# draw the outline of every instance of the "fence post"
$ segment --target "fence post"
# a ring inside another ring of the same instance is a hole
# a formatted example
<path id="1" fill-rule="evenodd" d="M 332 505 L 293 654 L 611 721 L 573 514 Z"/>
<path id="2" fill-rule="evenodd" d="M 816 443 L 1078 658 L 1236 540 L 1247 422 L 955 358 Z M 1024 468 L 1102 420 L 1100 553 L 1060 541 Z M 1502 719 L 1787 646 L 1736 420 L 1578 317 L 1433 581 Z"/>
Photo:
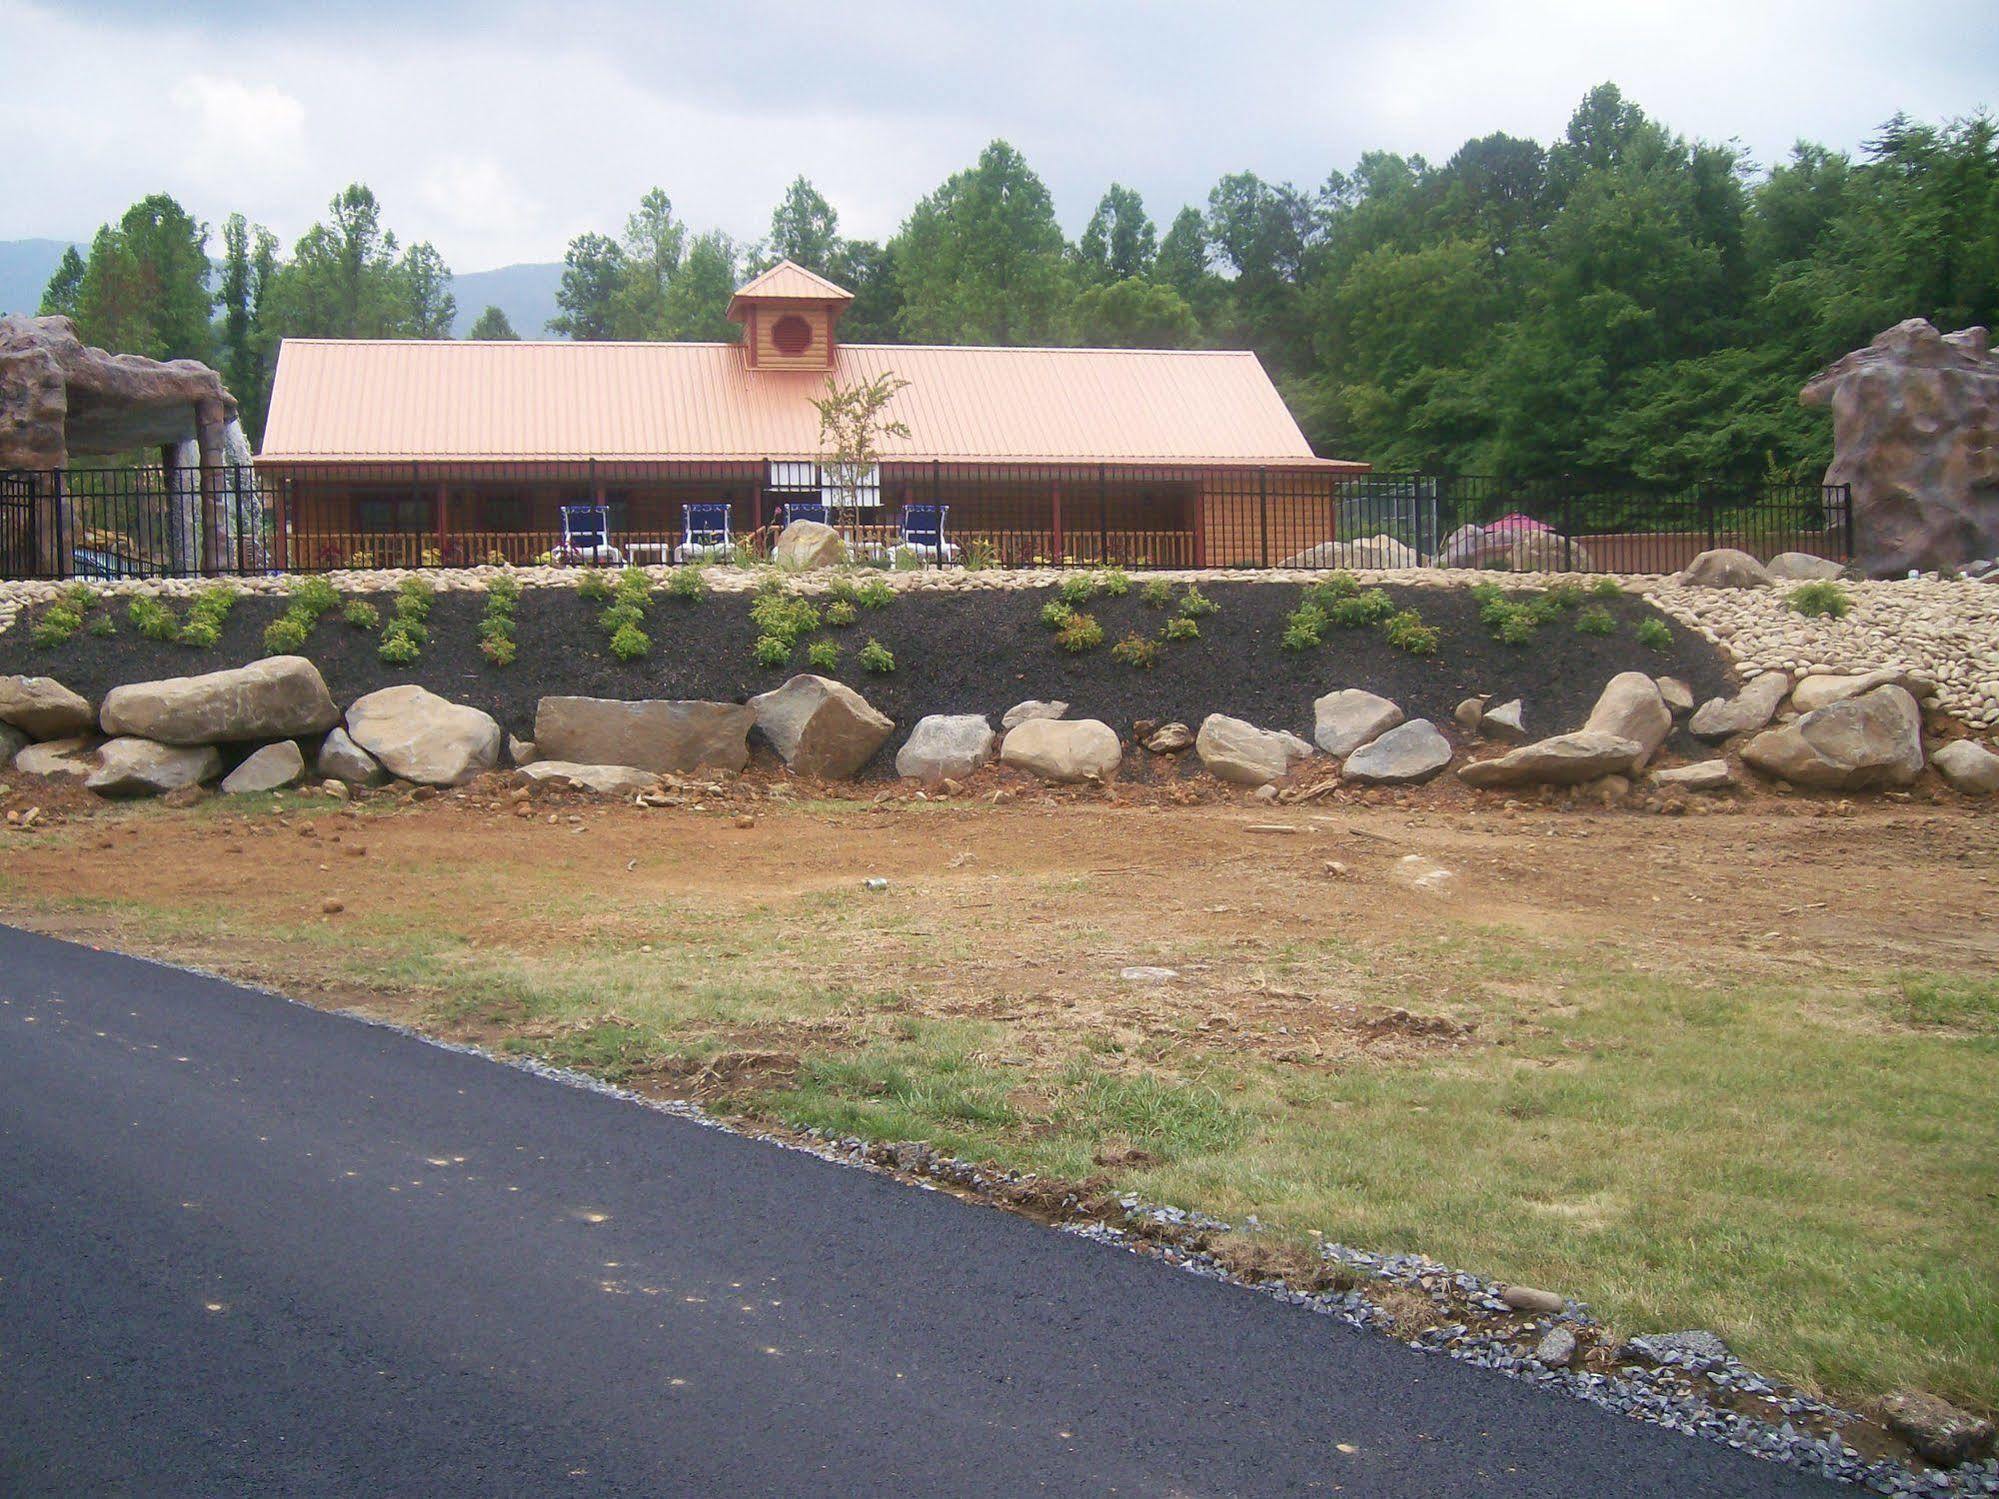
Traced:
<path id="1" fill-rule="evenodd" d="M 1716 519 L 1711 486 L 1704 482 L 1700 486 L 1700 502 L 1705 522 L 1706 550 L 1713 550 L 1716 545 Z"/>
<path id="2" fill-rule="evenodd" d="M 1258 471 L 1259 529 L 1259 547 L 1261 566 L 1267 570 L 1270 565 L 1270 555 L 1268 529 L 1268 517 L 1267 466 L 1260 465 Z"/>
<path id="3" fill-rule="evenodd" d="M 1847 484 L 1840 486 L 1841 496 L 1842 527 L 1844 539 L 1844 553 L 1843 562 L 1850 564 L 1855 560 L 1855 522 L 1853 505 L 1852 486 Z"/>
<path id="4" fill-rule="evenodd" d="M 1110 562 L 1108 547 L 1107 488 L 1106 465 L 1099 463 L 1098 470 L 1099 545 L 1098 566 L 1107 566 Z"/>
<path id="5" fill-rule="evenodd" d="M 1574 494 L 1574 482 L 1572 476 L 1564 475 L 1563 488 L 1559 501 L 1559 509 L 1564 550 L 1563 571 L 1569 572 L 1574 570 L 1573 514 Z"/>

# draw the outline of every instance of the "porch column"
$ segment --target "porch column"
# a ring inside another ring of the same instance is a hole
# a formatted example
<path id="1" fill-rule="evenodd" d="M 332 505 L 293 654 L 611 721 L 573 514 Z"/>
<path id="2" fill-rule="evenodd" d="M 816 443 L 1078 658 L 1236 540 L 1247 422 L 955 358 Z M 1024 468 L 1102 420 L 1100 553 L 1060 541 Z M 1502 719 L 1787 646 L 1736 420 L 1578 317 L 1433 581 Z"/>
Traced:
<path id="1" fill-rule="evenodd" d="M 449 485 L 439 482 L 436 492 L 436 522 L 437 546 L 441 564 L 448 562 L 447 551 L 449 544 L 449 513 L 451 492 Z"/>
<path id="2" fill-rule="evenodd" d="M 1059 478 L 1051 480 L 1051 514 L 1053 538 L 1053 562 L 1058 566 L 1065 552 L 1061 502 L 1061 484 Z"/>

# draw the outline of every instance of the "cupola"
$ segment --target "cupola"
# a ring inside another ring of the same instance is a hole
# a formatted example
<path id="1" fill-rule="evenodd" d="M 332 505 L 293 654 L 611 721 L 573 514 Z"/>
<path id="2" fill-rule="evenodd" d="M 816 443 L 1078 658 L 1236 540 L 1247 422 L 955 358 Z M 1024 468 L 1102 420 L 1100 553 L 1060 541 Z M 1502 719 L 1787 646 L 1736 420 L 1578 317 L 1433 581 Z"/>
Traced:
<path id="1" fill-rule="evenodd" d="M 823 371 L 833 369 L 837 320 L 854 298 L 852 293 L 789 260 L 783 260 L 735 291 L 726 315 L 744 327 L 743 349 L 749 369 Z"/>

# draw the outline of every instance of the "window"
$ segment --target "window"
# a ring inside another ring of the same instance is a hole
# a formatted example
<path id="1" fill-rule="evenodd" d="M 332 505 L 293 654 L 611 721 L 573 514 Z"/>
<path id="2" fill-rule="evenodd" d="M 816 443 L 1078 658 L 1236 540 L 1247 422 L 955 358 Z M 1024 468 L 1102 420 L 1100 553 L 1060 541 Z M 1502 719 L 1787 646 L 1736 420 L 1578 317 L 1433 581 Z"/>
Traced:
<path id="1" fill-rule="evenodd" d="M 355 528 L 364 533 L 387 534 L 419 533 L 432 529 L 431 500 L 423 497 L 380 497 L 355 500 Z"/>
<path id="2" fill-rule="evenodd" d="M 479 529 L 502 532 L 521 532 L 530 528 L 530 504 L 524 496 L 492 496 L 481 498 L 478 505 Z"/>
<path id="3" fill-rule="evenodd" d="M 771 338 L 773 345 L 781 355 L 796 356 L 804 353 L 811 347 L 813 340 L 813 331 L 810 323 L 803 317 L 795 313 L 788 313 L 779 317 L 771 327 Z"/>

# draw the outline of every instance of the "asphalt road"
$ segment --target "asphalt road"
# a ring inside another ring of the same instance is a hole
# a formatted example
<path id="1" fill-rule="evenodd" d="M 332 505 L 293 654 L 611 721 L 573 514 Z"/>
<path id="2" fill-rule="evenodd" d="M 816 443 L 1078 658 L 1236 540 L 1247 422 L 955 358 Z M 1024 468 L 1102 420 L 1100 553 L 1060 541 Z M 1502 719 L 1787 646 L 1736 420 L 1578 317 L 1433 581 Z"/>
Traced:
<path id="1" fill-rule="evenodd" d="M 1766 1496 L 1834 1493 L 1770 1465 L 1633 1422 L 1002 1213 L 765 1145 L 210 979 L 0 928 L 0 1493 L 40 1494 L 999 1493 Z"/>

